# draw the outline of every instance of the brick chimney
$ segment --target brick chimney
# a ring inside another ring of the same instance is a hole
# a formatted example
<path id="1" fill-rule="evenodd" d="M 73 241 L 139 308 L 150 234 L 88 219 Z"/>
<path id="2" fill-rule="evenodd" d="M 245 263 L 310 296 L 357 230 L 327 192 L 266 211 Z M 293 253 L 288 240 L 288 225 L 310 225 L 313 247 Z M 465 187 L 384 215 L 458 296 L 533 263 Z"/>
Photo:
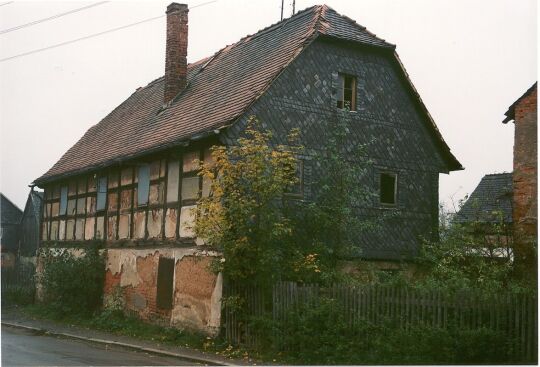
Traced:
<path id="1" fill-rule="evenodd" d="M 164 103 L 168 103 L 180 92 L 186 87 L 187 81 L 187 56 L 188 34 L 188 8 L 186 4 L 171 3 L 167 8 L 166 55 L 165 76 L 164 99 Z"/>

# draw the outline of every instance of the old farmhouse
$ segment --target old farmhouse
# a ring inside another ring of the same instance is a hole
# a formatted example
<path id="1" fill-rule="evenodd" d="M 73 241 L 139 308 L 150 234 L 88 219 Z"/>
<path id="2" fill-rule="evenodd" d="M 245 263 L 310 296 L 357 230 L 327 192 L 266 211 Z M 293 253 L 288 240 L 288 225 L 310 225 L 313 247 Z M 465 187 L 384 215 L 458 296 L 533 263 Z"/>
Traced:
<path id="1" fill-rule="evenodd" d="M 87 246 L 96 243 L 107 248 L 106 295 L 119 291 L 125 301 L 126 309 L 146 319 L 173 325 L 189 326 L 212 333 L 220 324 L 221 277 L 208 272 L 206 267 L 213 253 L 193 237 L 191 211 L 200 195 L 208 195 L 208 184 L 199 177 L 194 159 L 209 160 L 209 147 L 216 144 L 231 145 L 241 136 L 249 116 L 256 115 L 265 129 L 273 130 L 276 143 L 286 143 L 287 132 L 296 127 L 301 130 L 301 142 L 306 148 L 302 166 L 300 194 L 308 200 L 317 171 L 308 153 L 319 148 L 325 135 L 324 123 L 345 115 L 349 122 L 349 142 L 369 142 L 368 153 L 374 163 L 368 183 L 378 195 L 369 207 L 363 208 L 363 215 L 376 217 L 390 210 L 396 214 L 376 232 L 357 241 L 364 257 L 374 261 L 395 261 L 413 255 L 418 248 L 419 237 L 437 236 L 439 174 L 463 169 L 445 142 L 408 76 L 395 51 L 395 46 L 379 38 L 351 19 L 324 5 L 311 7 L 220 50 L 212 56 L 188 65 L 186 60 L 188 45 L 188 9 L 186 5 L 173 3 L 167 7 L 167 38 L 165 75 L 140 88 L 83 136 L 53 167 L 34 182 L 46 191 L 41 238 L 45 246 Z"/>

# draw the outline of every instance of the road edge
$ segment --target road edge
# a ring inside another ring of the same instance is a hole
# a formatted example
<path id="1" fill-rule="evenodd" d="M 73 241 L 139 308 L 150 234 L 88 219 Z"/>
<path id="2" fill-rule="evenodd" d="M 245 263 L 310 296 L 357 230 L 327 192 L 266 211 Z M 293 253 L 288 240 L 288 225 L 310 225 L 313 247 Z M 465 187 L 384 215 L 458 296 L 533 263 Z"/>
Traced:
<path id="1" fill-rule="evenodd" d="M 49 335 L 59 336 L 72 339 L 77 339 L 102 344 L 113 345 L 149 353 L 184 359 L 189 361 L 216 365 L 221 366 L 238 366 L 235 364 L 227 364 L 222 361 L 211 358 L 200 358 L 180 353 L 171 352 L 163 350 L 127 343 L 109 340 L 86 337 L 79 335 L 67 333 L 57 332 L 41 328 L 14 323 L 1 321 L 1 325 L 11 327 L 34 331 L 35 332 L 45 333 Z"/>

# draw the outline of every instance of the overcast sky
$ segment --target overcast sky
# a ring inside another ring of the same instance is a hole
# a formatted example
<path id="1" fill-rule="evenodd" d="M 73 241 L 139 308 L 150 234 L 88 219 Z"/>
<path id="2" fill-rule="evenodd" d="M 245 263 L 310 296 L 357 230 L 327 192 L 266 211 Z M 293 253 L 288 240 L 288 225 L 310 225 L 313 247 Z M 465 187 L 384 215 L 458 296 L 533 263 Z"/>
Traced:
<path id="1" fill-rule="evenodd" d="M 512 171 L 513 124 L 501 124 L 505 110 L 537 79 L 537 6 L 534 0 L 326 0 L 326 4 L 353 19 L 381 38 L 397 45 L 397 51 L 421 96 L 453 153 L 465 167 L 464 171 L 440 175 L 440 200 L 448 203 L 472 192 L 484 174 Z M 31 55 L 0 62 L 0 190 L 22 208 L 29 190 L 28 185 L 47 170 L 92 126 L 141 86 L 163 75 L 165 48 L 165 17 L 132 27 Z M 144 2 L 113 1 L 43 23 L 6 33 L 1 31 L 30 22 L 92 4 L 88 2 L 12 2 L 0 1 L 0 60 L 9 57 L 162 15 L 171 0 Z M 222 0 L 196 7 L 210 0 L 190 0 L 188 63 L 215 53 L 219 49 L 280 20 L 281 0 Z M 296 10 L 323 2 L 296 0 Z M 292 0 L 285 0 L 285 16 L 290 16 Z"/>

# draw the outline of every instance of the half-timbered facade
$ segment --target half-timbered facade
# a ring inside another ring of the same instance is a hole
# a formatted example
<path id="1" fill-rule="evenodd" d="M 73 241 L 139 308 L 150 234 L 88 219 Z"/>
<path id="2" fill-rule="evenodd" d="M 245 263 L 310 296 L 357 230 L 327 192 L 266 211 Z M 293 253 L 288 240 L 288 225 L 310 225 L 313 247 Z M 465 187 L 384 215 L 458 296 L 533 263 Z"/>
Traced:
<path id="1" fill-rule="evenodd" d="M 447 146 L 399 60 L 393 45 L 377 37 L 350 19 L 325 6 L 314 6 L 245 38 L 198 62 L 187 65 L 187 6 L 173 3 L 167 9 L 167 44 L 165 76 L 139 89 L 82 137 L 49 171 L 34 182 L 46 191 L 41 234 L 43 243 L 49 246 L 85 246 L 96 241 L 108 249 L 106 293 L 117 287 L 123 288 L 127 308 L 145 317 L 191 324 L 199 328 L 216 327 L 220 278 L 206 273 L 192 259 L 209 251 L 193 237 L 193 208 L 200 195 L 208 195 L 208 184 L 197 175 L 198 161 L 209 159 L 208 147 L 216 144 L 231 145 L 240 137 L 250 116 L 257 116 L 263 127 L 274 132 L 274 143 L 286 143 L 286 136 L 292 128 L 300 128 L 300 143 L 306 147 L 301 166 L 302 187 L 297 191 L 305 198 L 309 198 L 319 171 L 311 153 L 321 148 L 327 135 L 326 125 L 337 118 L 346 118 L 350 133 L 344 144 L 367 143 L 367 153 L 374 164 L 367 179 L 358 184 L 369 185 L 378 196 L 364 208 L 359 208 L 359 215 L 376 217 L 390 210 L 393 214 L 378 230 L 358 239 L 363 257 L 375 260 L 399 260 L 416 254 L 420 237 L 436 236 L 438 208 L 438 175 L 462 168 Z M 170 288 L 165 284 L 173 284 L 171 300 L 166 299 Z M 171 257 L 174 261 L 172 267 L 166 263 Z"/>

